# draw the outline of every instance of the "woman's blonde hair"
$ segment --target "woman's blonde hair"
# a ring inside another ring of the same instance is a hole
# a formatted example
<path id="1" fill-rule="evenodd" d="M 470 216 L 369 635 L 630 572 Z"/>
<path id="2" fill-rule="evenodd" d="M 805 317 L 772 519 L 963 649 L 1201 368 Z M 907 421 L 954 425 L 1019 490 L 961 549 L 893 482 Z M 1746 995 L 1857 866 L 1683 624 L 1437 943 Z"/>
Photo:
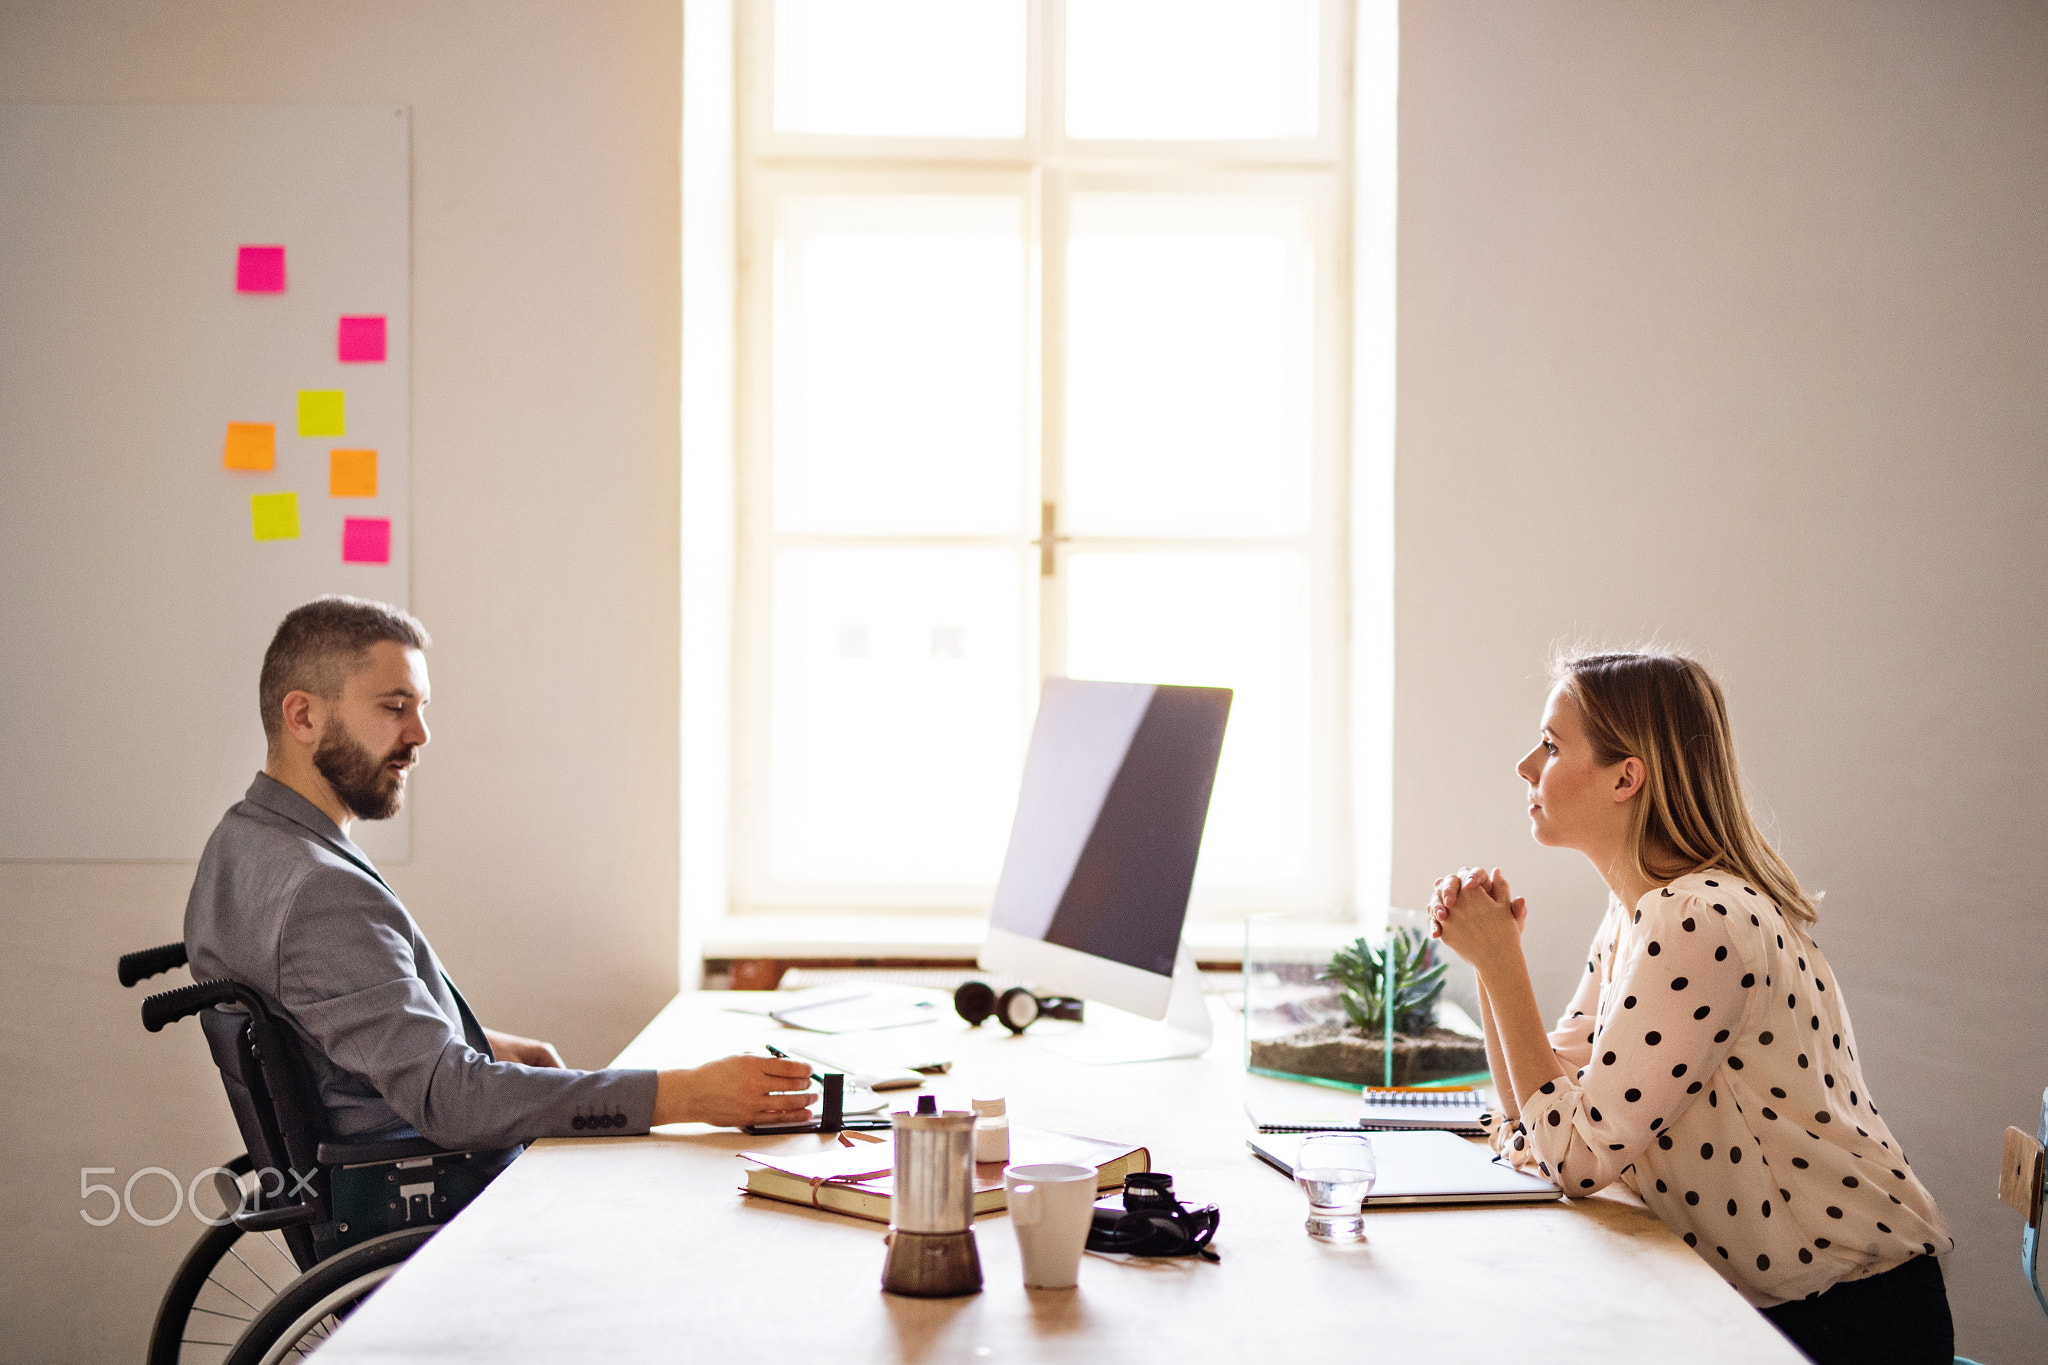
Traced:
<path id="1" fill-rule="evenodd" d="M 1818 908 L 1759 829 L 1742 789 L 1722 689 L 1699 662 L 1677 654 L 1644 651 L 1580 654 L 1559 659 L 1552 675 L 1579 708 L 1588 738 L 1603 767 L 1636 756 L 1646 769 L 1643 797 L 1633 808 L 1629 855 L 1639 876 L 1658 883 L 1717 867 L 1751 882 L 1786 914 L 1811 924 Z"/>

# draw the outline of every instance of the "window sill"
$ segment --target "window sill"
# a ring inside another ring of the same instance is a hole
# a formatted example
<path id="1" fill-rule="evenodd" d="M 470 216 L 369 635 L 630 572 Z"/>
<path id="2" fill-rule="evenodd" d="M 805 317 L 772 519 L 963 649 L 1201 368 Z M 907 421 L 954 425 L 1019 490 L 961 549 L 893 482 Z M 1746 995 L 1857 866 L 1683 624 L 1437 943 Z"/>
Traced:
<path id="1" fill-rule="evenodd" d="M 771 959 L 786 961 L 841 959 L 973 961 L 984 941 L 988 921 L 981 917 L 889 915 L 727 915 L 705 926 L 700 951 L 704 960 Z M 1199 963 L 1240 963 L 1245 931 L 1242 918 L 1188 921 L 1182 932 Z M 1333 943 L 1347 941 L 1361 931 L 1354 925 L 1331 925 L 1328 932 Z"/>

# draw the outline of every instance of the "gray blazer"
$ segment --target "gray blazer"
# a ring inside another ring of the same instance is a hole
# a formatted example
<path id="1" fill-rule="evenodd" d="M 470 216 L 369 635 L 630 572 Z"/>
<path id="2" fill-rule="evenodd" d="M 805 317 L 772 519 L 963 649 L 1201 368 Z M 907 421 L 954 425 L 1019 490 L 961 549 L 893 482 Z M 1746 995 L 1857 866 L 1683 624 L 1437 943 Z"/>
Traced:
<path id="1" fill-rule="evenodd" d="M 356 1137 L 411 1128 L 446 1149 L 505 1147 L 535 1138 L 646 1133 L 651 1123 L 657 1073 L 617 1069 L 592 1072 L 534 1067 L 495 1060 L 482 1030 L 410 914 L 359 848 L 315 805 L 269 776 L 259 773 L 244 800 L 229 809 L 207 843 L 187 905 L 183 934 L 194 980 L 232 978 L 255 990 L 299 1035 L 335 1136 Z"/>

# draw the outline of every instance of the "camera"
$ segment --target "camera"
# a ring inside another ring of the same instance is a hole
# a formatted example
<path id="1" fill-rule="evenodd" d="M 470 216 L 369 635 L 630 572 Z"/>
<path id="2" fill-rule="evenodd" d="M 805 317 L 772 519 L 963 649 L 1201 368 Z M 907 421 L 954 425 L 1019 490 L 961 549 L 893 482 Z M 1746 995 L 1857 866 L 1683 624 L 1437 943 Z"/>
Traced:
<path id="1" fill-rule="evenodd" d="M 1126 1175 L 1120 1208 L 1095 1208 L 1086 1244 L 1089 1250 L 1153 1257 L 1199 1256 L 1213 1263 L 1221 1259 L 1210 1246 L 1220 1222 L 1220 1212 L 1214 1204 L 1189 1205 L 1174 1197 L 1172 1176 L 1161 1171 Z"/>

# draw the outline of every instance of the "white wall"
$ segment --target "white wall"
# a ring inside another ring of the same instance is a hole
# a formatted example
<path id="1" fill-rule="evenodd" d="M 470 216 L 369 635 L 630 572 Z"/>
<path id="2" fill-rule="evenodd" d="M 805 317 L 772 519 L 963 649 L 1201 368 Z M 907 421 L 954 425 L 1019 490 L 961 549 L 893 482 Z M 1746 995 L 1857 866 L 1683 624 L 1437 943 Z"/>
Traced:
<path id="1" fill-rule="evenodd" d="M 1991 1200 L 1999 1131 L 2034 1121 L 2048 956 L 2027 856 L 2048 796 L 2042 701 L 2048 342 L 2048 10 L 2021 3 L 1632 3 L 1410 0 L 1403 21 L 1396 900 L 1419 904 L 1431 875 L 1467 860 L 1503 863 L 1535 902 L 1538 984 L 1559 1001 L 1598 911 L 1598 886 L 1580 866 L 1528 844 L 1511 767 L 1535 724 L 1549 645 L 1581 632 L 1619 641 L 1658 631 L 1708 650 L 1730 689 L 1744 761 L 1797 868 L 1829 897 L 1821 931 L 1853 1005 L 1873 1084 L 1964 1243 L 1947 1265 L 1968 1355 L 2032 1359 L 2048 1337 L 2015 1271 L 2017 1223 Z M 603 1061 L 674 984 L 678 18 L 673 0 L 350 0 L 0 0 L 0 100 L 406 101 L 414 107 L 414 606 L 435 630 L 436 740 L 418 777 L 415 858 L 393 876 L 486 1018 L 559 1039 L 576 1063 Z M 9 1102 L 0 1136 L 0 1358 L 87 1361 L 131 1356 L 191 1223 L 92 1230 L 77 1220 L 79 1166 L 199 1168 L 234 1142 L 195 1035 L 144 1035 L 111 970 L 117 952 L 175 936 L 190 865 L 0 865 L 0 1068 Z"/>
<path id="2" fill-rule="evenodd" d="M 2009 1122 L 2031 1130 L 2048 1069 L 2048 941 L 2037 857 L 2048 800 L 2048 563 L 2041 550 L 2048 473 L 2048 6 L 1980 0 L 1666 4 L 1656 0 L 1413 0 L 1402 18 L 1396 902 L 1420 904 L 1431 877 L 1467 861 L 1502 865 L 1531 900 L 1538 990 L 1560 1006 L 1601 907 L 1601 888 L 1579 858 L 1532 846 L 1512 765 L 1533 740 L 1553 641 L 1667 639 L 1704 650 L 1726 684 L 1746 773 L 1803 881 L 1828 893 L 1818 934 L 1844 984 L 1878 1101 L 1953 1223 L 1961 1248 L 1946 1262 L 1964 1354 L 1987 1360 L 2040 1359 L 2048 1330 L 2016 1272 L 2019 1220 L 1994 1202 L 2000 1135 Z"/>
<path id="3" fill-rule="evenodd" d="M 174 0 L 0 0 L 0 100 L 405 103 L 413 107 L 413 606 L 433 631 L 434 739 L 416 779 L 413 859 L 390 874 L 485 1021 L 559 1041 L 572 1064 L 602 1065 L 675 989 L 677 854 L 676 664 L 679 11 L 673 0 L 431 0 Z M 193 865 L 0 864 L 0 1068 L 8 1101 L 0 1134 L 0 1360 L 85 1361 L 137 1358 L 157 1296 L 199 1224 L 85 1226 L 78 1216 L 81 1166 L 162 1167 L 187 1175 L 240 1148 L 195 1028 L 145 1035 L 112 970 L 118 952 L 176 938 Z M 254 726 L 255 659 L 221 660 L 224 685 L 248 689 Z M 62 688 L 68 662 L 63 641 L 47 641 L 49 686 Z"/>

